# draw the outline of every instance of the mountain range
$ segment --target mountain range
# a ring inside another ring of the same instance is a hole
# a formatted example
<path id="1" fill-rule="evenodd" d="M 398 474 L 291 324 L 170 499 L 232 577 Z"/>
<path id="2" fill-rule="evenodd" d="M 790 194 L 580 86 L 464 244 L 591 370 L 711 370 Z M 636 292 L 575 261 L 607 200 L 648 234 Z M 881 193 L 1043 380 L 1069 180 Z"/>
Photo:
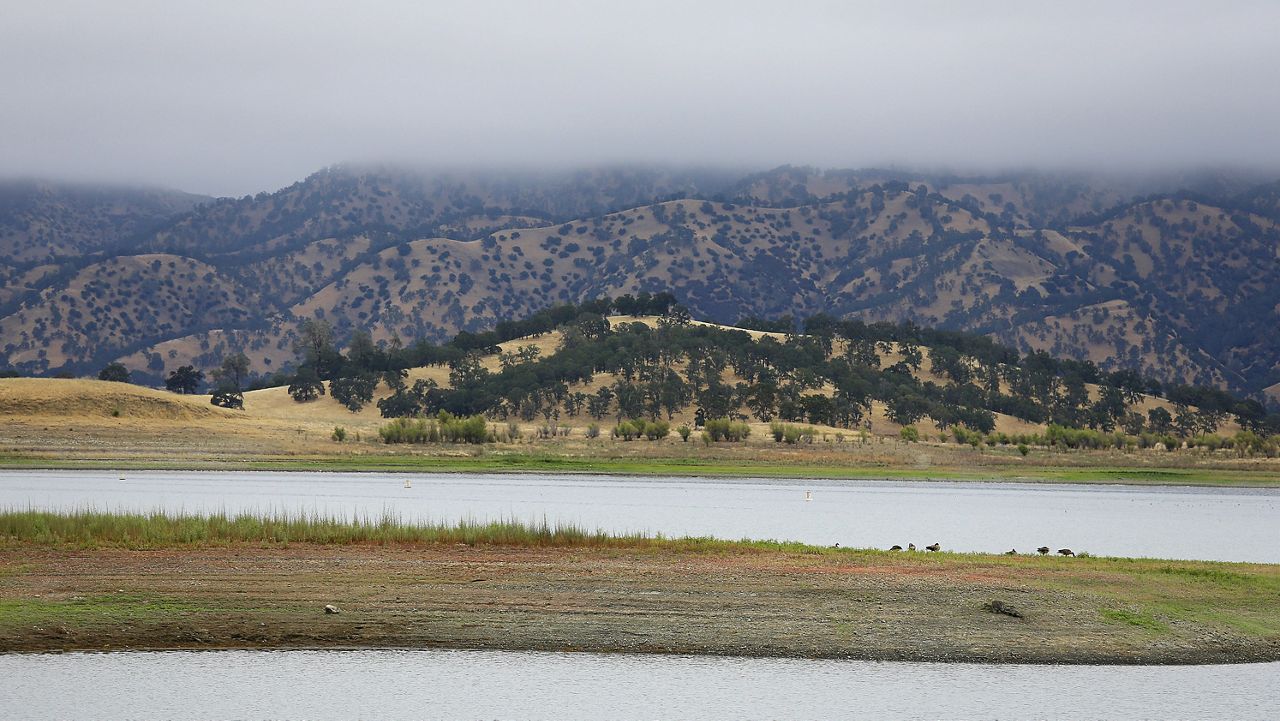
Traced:
<path id="1" fill-rule="evenodd" d="M 743 317 L 805 317 L 816 313 L 980 331 L 1021 350 L 1092 360 L 1104 369 L 1132 368 L 1165 380 L 1213 385 L 1280 398 L 1280 182 L 1241 173 L 1203 173 L 1137 178 L 1031 172 L 969 177 L 888 170 L 826 170 L 785 166 L 757 174 L 712 168 L 618 167 L 556 172 L 434 172 L 352 165 L 331 167 L 271 194 L 217 199 L 164 190 L 89 186 L 29 180 L 0 183 L 0 365 L 30 374 L 87 373 L 118 359 L 143 379 L 156 379 L 181 364 L 212 368 L 227 354 L 244 350 L 257 373 L 269 373 L 293 363 L 293 333 L 302 318 L 327 319 L 341 336 L 365 328 L 379 341 L 443 340 L 462 330 L 478 331 L 556 303 L 647 291 L 670 291 L 698 317 L 728 323 Z"/>

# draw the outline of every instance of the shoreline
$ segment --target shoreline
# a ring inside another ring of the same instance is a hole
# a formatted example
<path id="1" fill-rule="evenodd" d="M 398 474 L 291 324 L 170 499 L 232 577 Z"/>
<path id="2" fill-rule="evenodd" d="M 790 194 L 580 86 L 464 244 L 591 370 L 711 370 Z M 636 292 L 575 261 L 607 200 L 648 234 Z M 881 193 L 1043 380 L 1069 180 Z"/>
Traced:
<path id="1" fill-rule="evenodd" d="M 1280 475 L 1267 471 L 1249 471 L 1185 468 L 1046 466 L 1009 468 L 989 465 L 980 469 L 939 468 L 927 473 L 916 469 L 868 466 L 785 465 L 769 462 L 723 462 L 691 463 L 672 458 L 641 462 L 632 459 L 540 457 L 430 457 L 401 455 L 329 456 L 243 460 L 169 460 L 116 458 L 50 459 L 0 454 L 0 470 L 83 471 L 262 472 L 291 472 L 456 474 L 460 473 L 598 475 L 625 477 L 662 476 L 717 479 L 939 482 L 1158 486 L 1220 488 L 1280 488 Z"/>
<path id="2" fill-rule="evenodd" d="M 0 653 L 133 650 L 294 649 L 450 649 L 688 654 L 714 656 L 1032 664 L 1171 665 L 1280 662 L 1280 565 L 1149 560 L 909 553 L 719 542 L 619 540 L 607 545 L 546 545 L 438 543 L 287 543 L 234 541 L 137 549 L 0 542 Z M 1015 607 L 1017 618 L 988 610 L 993 599 Z"/>
<path id="3" fill-rule="evenodd" d="M 561 645 L 519 646 L 454 645 L 442 642 L 417 645 L 240 645 L 236 644 L 91 646 L 0 650 L 0 656 L 26 656 L 80 654 L 154 653 L 213 653 L 229 651 L 246 651 L 268 653 L 303 651 L 356 652 L 365 651 L 410 652 L 454 651 L 473 652 L 673 656 L 701 658 L 726 658 L 885 663 L 925 663 L 986 666 L 1068 666 L 1147 667 L 1226 666 L 1264 664 L 1280 664 L 1280 652 L 1252 649 L 1239 652 L 1190 652 L 1186 656 L 1124 657 L 1080 655 L 1052 658 L 923 656 L 886 654 L 878 655 L 799 655 L 783 652 L 743 652 L 721 653 L 704 650 L 625 648 L 581 648 Z"/>

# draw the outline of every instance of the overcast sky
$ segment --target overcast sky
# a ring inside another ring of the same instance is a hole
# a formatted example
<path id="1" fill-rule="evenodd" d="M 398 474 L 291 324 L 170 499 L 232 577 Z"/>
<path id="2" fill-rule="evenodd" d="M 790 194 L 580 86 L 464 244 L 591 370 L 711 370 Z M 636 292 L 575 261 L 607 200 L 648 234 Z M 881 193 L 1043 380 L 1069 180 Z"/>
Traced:
<path id="1" fill-rule="evenodd" d="M 1208 164 L 1280 169 L 1280 2 L 800 2 L 556 2 L 549 0 L 506 2 L 241 2 L 232 0 L 72 2 L 7 2 L 0 23 L 0 174 L 150 182 L 211 194 L 242 194 L 278 188 L 332 162 L 395 160 L 410 164 L 559 166 L 636 160 L 763 167 L 786 163 L 846 167 L 889 164 L 962 170 L 1034 166 L 1144 170 Z"/>

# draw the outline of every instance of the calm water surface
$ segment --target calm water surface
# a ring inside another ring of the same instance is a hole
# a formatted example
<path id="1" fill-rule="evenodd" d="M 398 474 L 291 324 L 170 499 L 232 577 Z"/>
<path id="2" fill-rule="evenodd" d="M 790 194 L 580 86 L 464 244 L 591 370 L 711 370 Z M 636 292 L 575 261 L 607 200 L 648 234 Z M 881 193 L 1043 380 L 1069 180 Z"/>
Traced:
<path id="1" fill-rule="evenodd" d="M 1240 489 L 951 482 L 813 481 L 522 474 L 418 474 L 238 472 L 128 472 L 94 471 L 0 471 L 0 508 L 202 511 L 316 511 L 337 516 L 394 514 L 411 520 L 501 519 L 564 521 L 617 532 L 643 531 L 673 535 L 712 535 L 723 538 L 780 539 L 858 547 L 921 546 L 937 541 L 949 550 L 1001 552 L 1014 548 L 1026 553 L 1041 545 L 1107 555 L 1263 562 L 1280 562 L 1280 489 Z"/>
<path id="2" fill-rule="evenodd" d="M 370 719 L 832 719 L 1280 719 L 1280 697 L 1275 692 L 1280 664 L 1182 667 L 1012 666 L 473 651 L 222 651 L 0 656 L 0 714 L 23 719 L 243 718 Z"/>

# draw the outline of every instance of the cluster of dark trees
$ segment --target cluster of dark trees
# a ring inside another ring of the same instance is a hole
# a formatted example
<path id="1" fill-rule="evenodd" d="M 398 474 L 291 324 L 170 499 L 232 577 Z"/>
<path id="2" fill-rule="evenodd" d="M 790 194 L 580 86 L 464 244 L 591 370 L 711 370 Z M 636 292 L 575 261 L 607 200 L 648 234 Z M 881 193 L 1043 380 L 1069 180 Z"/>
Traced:
<path id="1" fill-rule="evenodd" d="M 296 401 L 305 402 L 325 394 L 325 381 L 329 382 L 329 394 L 355 412 L 370 402 L 380 380 L 396 391 L 395 397 L 380 402 L 386 417 L 400 417 L 448 409 L 436 399 L 445 392 L 436 388 L 430 403 L 424 400 L 433 389 L 421 381 L 412 388 L 405 387 L 406 368 L 449 364 L 456 391 L 480 370 L 475 355 L 498 353 L 498 344 L 509 340 L 541 334 L 568 324 L 593 327 L 602 333 L 608 330 L 607 315 L 668 315 L 680 312 L 674 296 L 665 292 L 654 294 L 643 292 L 635 296 L 629 294 L 613 299 L 603 299 L 550 307 L 521 320 L 499 322 L 493 330 L 480 333 L 461 332 L 447 343 L 439 346 L 423 339 L 408 347 L 395 344 L 385 347 L 375 344 L 367 332 L 358 331 L 353 335 L 345 355 L 338 350 L 332 326 L 321 320 L 308 320 L 301 323 L 295 348 L 300 360 L 298 370 L 289 382 L 289 392 Z"/>
<path id="2" fill-rule="evenodd" d="M 1005 413 L 1030 422 L 1106 431 L 1171 433 L 1186 437 L 1212 432 L 1231 416 L 1246 429 L 1265 434 L 1280 433 L 1280 413 L 1268 413 L 1263 404 L 1211 388 L 1166 385 L 1131 371 L 1104 372 L 1091 362 L 1058 359 L 1040 351 L 1025 355 L 978 334 L 923 328 L 910 323 L 866 323 L 818 314 L 802 321 L 803 332 L 754 340 L 747 332 L 695 325 L 668 294 L 554 306 L 521 321 L 506 322 L 484 334 L 462 333 L 447 344 L 380 347 L 365 333 L 357 333 L 344 356 L 335 346 L 332 332 L 324 322 L 306 321 L 300 330 L 300 365 L 289 391 L 301 403 L 328 392 L 354 411 L 371 402 L 380 380 L 394 391 L 377 404 L 385 418 L 448 414 L 531 420 L 585 414 L 595 418 L 669 418 L 693 405 L 702 418 L 774 419 L 852 428 L 867 424 L 873 401 L 884 402 L 888 419 L 906 426 L 928 417 L 941 431 L 956 426 L 987 434 L 995 428 L 995 413 Z M 558 351 L 544 357 L 534 352 L 509 354 L 495 373 L 484 368 L 479 357 L 497 352 L 497 343 L 557 329 L 564 333 Z M 408 386 L 407 367 L 447 365 L 450 381 L 447 389 L 425 379 Z M 662 314 L 657 328 L 636 321 L 610 325 L 604 316 L 623 307 L 638 315 Z M 1144 415 L 1133 408 L 1143 394 L 1163 395 L 1174 407 L 1173 413 L 1159 407 Z M 589 393 L 578 390 L 598 373 L 612 373 L 614 381 Z"/>
<path id="3" fill-rule="evenodd" d="M 250 376 L 250 361 L 242 351 L 224 358 L 220 367 L 211 373 L 214 384 L 211 393 L 211 403 L 216 406 L 232 409 L 243 409 L 243 393 Z M 204 382 L 205 376 L 204 372 L 189 365 L 184 365 L 171 372 L 165 380 L 166 389 L 172 392 L 183 394 L 197 394 Z"/>
<path id="4" fill-rule="evenodd" d="M 217 406 L 234 409 L 243 409 L 243 393 L 250 381 L 250 360 L 242 351 L 224 358 L 220 367 L 211 373 L 214 383 L 211 395 L 211 403 Z M 191 365 L 182 365 L 170 372 L 165 379 L 165 389 L 176 394 L 192 395 L 199 393 L 205 383 L 205 373 Z M 100 381 L 131 383 L 131 372 L 120 362 L 111 362 L 102 368 L 97 376 Z"/>

